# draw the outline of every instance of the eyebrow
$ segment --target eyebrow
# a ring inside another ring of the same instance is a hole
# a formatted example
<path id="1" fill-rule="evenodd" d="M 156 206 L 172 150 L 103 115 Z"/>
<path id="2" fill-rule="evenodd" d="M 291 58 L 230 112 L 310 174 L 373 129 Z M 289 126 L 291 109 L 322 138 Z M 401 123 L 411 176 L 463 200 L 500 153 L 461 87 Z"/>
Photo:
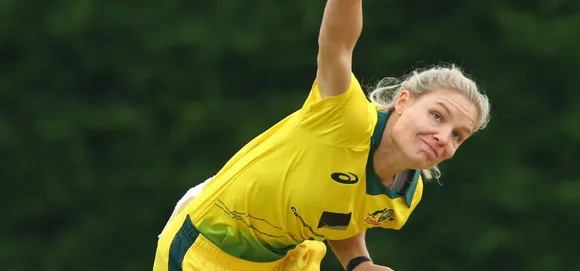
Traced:
<path id="1" fill-rule="evenodd" d="M 470 129 L 464 126 L 463 125 L 460 129 L 469 134 L 470 135 L 474 132 Z"/>
<path id="2" fill-rule="evenodd" d="M 449 109 L 445 104 L 441 102 L 437 102 L 438 105 L 442 107 L 443 107 L 450 117 L 453 117 L 450 110 Z M 472 130 L 467 127 L 463 126 L 460 129 L 468 133 L 468 134 L 472 134 L 473 132 Z"/>
<path id="3" fill-rule="evenodd" d="M 442 107 L 447 111 L 448 115 L 452 116 L 451 112 L 447 106 L 443 103 L 442 102 L 438 102 L 436 103 Z"/>

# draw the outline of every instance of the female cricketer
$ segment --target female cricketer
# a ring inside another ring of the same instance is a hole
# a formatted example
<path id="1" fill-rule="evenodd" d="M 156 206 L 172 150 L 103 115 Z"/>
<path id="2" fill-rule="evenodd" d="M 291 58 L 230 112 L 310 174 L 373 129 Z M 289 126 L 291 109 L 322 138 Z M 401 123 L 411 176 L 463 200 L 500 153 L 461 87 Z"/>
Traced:
<path id="1" fill-rule="evenodd" d="M 401 229 L 422 198 L 423 181 L 437 179 L 440 175 L 436 165 L 451 158 L 465 140 L 488 124 L 490 107 L 487 97 L 479 92 L 477 85 L 456 67 L 436 67 L 411 73 L 398 83 L 385 79 L 366 96 L 351 68 L 353 51 L 362 29 L 362 0 L 327 0 L 318 40 L 317 73 L 307 98 L 300 108 L 255 138 L 238 151 L 214 176 L 200 187 L 179 206 L 159 237 L 153 271 L 218 271 L 241 270 L 255 271 L 278 270 L 283 271 L 320 270 L 320 263 L 326 252 L 325 240 L 345 269 L 350 271 L 393 270 L 387 267 L 374 264 L 365 245 L 365 231 L 370 228 Z"/>

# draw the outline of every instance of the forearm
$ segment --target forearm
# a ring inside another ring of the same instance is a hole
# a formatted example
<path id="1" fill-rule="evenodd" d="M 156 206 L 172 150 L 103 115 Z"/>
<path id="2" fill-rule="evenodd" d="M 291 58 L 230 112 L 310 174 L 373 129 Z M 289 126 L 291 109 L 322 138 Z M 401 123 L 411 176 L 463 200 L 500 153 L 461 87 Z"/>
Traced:
<path id="1" fill-rule="evenodd" d="M 362 17 L 362 0 L 328 0 L 325 8 L 319 35 L 319 46 L 322 53 L 327 50 L 331 51 L 336 49 L 341 50 L 353 50 L 362 30 L 362 26 L 363 22 Z"/>
<path id="2" fill-rule="evenodd" d="M 327 240 L 334 253 L 339 260 L 345 270 L 350 260 L 356 257 L 361 256 L 365 256 L 370 257 L 368 251 L 366 247 L 365 236 L 365 230 L 357 235 L 347 239 L 341 240 Z M 370 262 L 366 263 L 370 265 Z"/>

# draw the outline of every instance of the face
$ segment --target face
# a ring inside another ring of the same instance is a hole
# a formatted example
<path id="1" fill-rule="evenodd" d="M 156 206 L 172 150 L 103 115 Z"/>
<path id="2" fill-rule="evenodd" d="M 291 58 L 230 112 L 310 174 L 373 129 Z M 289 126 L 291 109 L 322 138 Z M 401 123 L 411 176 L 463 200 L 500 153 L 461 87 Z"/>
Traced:
<path id="1" fill-rule="evenodd" d="M 472 133 L 475 128 L 478 115 L 477 107 L 460 92 L 452 90 L 442 89 L 422 95 L 418 98 L 411 97 L 409 91 L 403 91 L 399 96 L 395 104 L 395 110 L 392 114 L 398 117 L 392 131 L 392 137 L 395 144 L 409 160 L 413 167 L 423 169 L 431 168 L 452 157 L 460 146 Z"/>

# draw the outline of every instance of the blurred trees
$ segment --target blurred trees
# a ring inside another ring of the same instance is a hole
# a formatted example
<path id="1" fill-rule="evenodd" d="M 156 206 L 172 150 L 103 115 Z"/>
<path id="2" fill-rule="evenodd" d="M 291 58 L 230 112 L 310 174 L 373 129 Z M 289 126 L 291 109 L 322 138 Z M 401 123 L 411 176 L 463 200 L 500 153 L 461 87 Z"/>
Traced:
<path id="1" fill-rule="evenodd" d="M 177 1 L 130 3 L 77 0 L 35 4 L 27 1 L 3 1 L 0 5 L 0 140 L 2 159 L 0 270 L 149 270 L 152 263 L 157 236 L 177 200 L 186 190 L 214 173 L 235 151 L 253 137 L 300 106 L 314 77 L 318 29 L 325 1 L 295 1 L 291 3 L 228 1 L 200 2 Z M 449 61 L 460 65 L 476 79 L 492 100 L 492 123 L 467 143 L 453 161 L 444 164 L 443 186 L 429 184 L 422 203 L 402 231 L 371 231 L 368 243 L 375 260 L 399 270 L 579 270 L 580 237 L 575 231 L 580 222 L 575 210 L 580 203 L 580 183 L 574 171 L 580 151 L 580 107 L 574 106 L 580 97 L 577 87 L 580 35 L 580 17 L 578 1 L 495 1 L 475 2 L 449 1 L 365 1 L 365 28 L 356 52 L 354 69 L 362 83 L 369 87 L 383 76 L 401 76 L 415 69 Z M 340 270 L 338 263 L 330 251 L 322 270 Z"/>

